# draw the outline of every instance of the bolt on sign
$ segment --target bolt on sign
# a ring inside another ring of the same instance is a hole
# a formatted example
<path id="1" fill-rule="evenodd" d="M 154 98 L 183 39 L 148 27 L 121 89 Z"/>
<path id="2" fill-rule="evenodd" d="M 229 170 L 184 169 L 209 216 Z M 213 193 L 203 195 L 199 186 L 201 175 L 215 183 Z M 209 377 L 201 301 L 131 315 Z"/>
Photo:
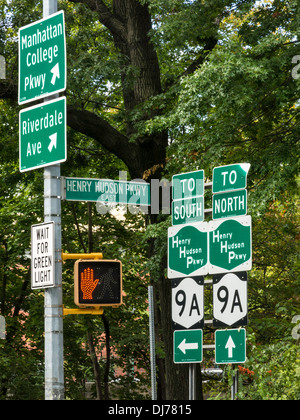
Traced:
<path id="1" fill-rule="evenodd" d="M 252 267 L 252 252 L 251 223 L 251 216 L 246 216 L 209 222 L 210 229 L 209 236 L 209 250 L 210 260 L 209 273 L 212 274 L 227 272 L 249 271 Z"/>
<path id="2" fill-rule="evenodd" d="M 203 222 L 183 226 L 176 226 L 168 228 L 168 276 L 170 279 L 175 278 L 179 278 L 191 275 L 193 276 L 204 275 L 208 273 L 208 242 L 207 223 Z"/>
<path id="3" fill-rule="evenodd" d="M 172 324 L 173 330 L 188 329 L 201 329 L 204 325 L 204 279 L 203 275 L 198 277 L 190 277 L 179 279 L 175 279 L 171 280 L 172 286 Z"/>
<path id="4" fill-rule="evenodd" d="M 79 260 L 75 262 L 74 269 L 74 301 L 77 306 L 81 307 L 118 306 L 122 305 L 122 263 L 117 260 Z"/>
<path id="5" fill-rule="evenodd" d="M 250 168 L 250 163 L 241 163 L 214 168 L 213 173 L 213 220 L 224 218 L 239 216 L 243 216 L 247 214 L 247 193 L 246 189 L 247 181 L 247 175 Z"/>
<path id="6" fill-rule="evenodd" d="M 19 31 L 19 104 L 23 104 L 58 93 L 66 89 L 66 48 L 65 31 L 64 12 L 60 11 L 45 18 L 23 27 Z"/>
<path id="7" fill-rule="evenodd" d="M 55 287 L 55 245 L 54 222 L 48 222 L 46 223 L 39 224 L 31 226 L 31 289 L 37 289 Z"/>
<path id="8" fill-rule="evenodd" d="M 67 157 L 66 111 L 66 98 L 63 97 L 22 110 L 19 114 L 19 147 L 20 171 L 23 172 L 47 166 L 66 161 Z"/>

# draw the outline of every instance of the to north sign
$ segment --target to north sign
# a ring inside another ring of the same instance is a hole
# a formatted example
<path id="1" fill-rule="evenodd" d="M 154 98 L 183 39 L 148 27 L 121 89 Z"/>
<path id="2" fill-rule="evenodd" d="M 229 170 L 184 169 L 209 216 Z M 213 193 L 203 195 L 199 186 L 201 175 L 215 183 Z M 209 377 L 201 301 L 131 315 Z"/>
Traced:
<path id="1" fill-rule="evenodd" d="M 213 187 L 212 191 L 214 194 L 217 193 L 235 190 L 245 189 L 247 184 L 247 175 L 250 168 L 250 163 L 242 163 L 240 164 L 235 164 L 224 166 L 214 168 L 213 173 Z"/>
<path id="2" fill-rule="evenodd" d="M 65 36 L 64 13 L 65 12 L 61 11 L 46 18 L 20 28 L 19 33 L 19 104 L 24 104 L 30 102 L 39 98 L 43 98 L 62 91 L 66 89 L 66 47 Z"/>
<path id="3" fill-rule="evenodd" d="M 241 190 L 225 193 L 213 194 L 213 218 L 214 220 L 218 219 L 239 216 L 243 216 L 247 214 L 247 190 Z"/>
<path id="4" fill-rule="evenodd" d="M 19 143 L 20 171 L 23 172 L 51 165 L 65 161 L 67 157 L 66 132 L 66 98 L 63 97 L 22 110 L 19 115 Z"/>

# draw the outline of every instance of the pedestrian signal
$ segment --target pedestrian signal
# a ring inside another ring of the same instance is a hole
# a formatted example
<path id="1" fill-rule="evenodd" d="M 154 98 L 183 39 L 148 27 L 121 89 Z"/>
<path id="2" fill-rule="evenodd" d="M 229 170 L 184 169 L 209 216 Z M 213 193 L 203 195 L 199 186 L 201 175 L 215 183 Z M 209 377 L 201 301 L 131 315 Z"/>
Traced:
<path id="1" fill-rule="evenodd" d="M 76 260 L 74 268 L 74 301 L 77 306 L 82 307 L 86 307 L 90 306 L 94 307 L 101 306 L 119 306 L 123 303 L 122 300 L 122 262 L 115 260 Z"/>

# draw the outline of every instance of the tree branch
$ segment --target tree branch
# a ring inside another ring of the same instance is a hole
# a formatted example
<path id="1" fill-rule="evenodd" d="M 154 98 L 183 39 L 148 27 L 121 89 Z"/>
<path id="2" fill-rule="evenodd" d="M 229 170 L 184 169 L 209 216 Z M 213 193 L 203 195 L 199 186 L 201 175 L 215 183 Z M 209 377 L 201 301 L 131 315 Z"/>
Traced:
<path id="1" fill-rule="evenodd" d="M 67 115 L 67 122 L 70 127 L 77 131 L 94 139 L 106 149 L 117 156 L 119 158 L 129 167 L 134 166 L 133 162 L 137 158 L 138 150 L 138 145 L 133 142 L 129 142 L 128 138 L 113 127 L 106 121 L 93 113 L 86 110 L 79 110 L 75 109 L 71 106 L 68 106 Z"/>
<path id="2" fill-rule="evenodd" d="M 123 24 L 109 9 L 102 0 L 69 0 L 69 2 L 74 3 L 80 3 L 85 4 L 93 11 L 97 12 L 99 17 L 100 22 L 115 35 L 119 36 L 124 40 L 126 40 L 127 36 L 126 28 Z"/>

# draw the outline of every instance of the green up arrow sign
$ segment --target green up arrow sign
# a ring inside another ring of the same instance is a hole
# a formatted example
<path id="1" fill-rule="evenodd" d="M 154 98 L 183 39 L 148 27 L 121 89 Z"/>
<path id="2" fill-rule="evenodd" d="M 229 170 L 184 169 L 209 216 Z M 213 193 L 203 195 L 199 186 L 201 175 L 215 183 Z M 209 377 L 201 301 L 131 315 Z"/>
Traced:
<path id="1" fill-rule="evenodd" d="M 215 350 L 216 364 L 242 363 L 245 363 L 246 359 L 246 330 L 242 328 L 242 329 L 216 330 L 215 333 Z"/>
<path id="2" fill-rule="evenodd" d="M 19 115 L 19 143 L 20 171 L 22 172 L 47 166 L 65 161 L 67 156 L 66 143 L 66 98 L 62 97 L 33 107 L 22 110 Z"/>
<path id="3" fill-rule="evenodd" d="M 66 47 L 64 17 L 64 12 L 61 11 L 46 18 L 20 28 L 19 33 L 19 104 L 24 104 L 62 91 L 66 89 Z"/>

